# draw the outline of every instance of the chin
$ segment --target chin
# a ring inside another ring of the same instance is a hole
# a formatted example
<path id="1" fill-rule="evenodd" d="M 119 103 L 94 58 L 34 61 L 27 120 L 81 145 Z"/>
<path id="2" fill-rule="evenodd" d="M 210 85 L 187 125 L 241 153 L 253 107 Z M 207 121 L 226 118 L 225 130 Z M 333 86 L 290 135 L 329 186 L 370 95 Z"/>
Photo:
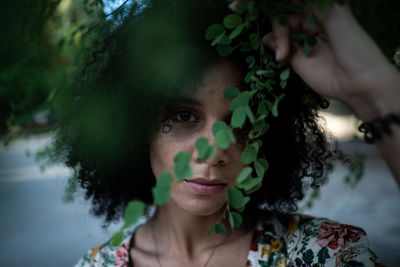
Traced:
<path id="1" fill-rule="evenodd" d="M 184 209 L 188 212 L 193 215 L 200 216 L 211 216 L 221 212 L 221 210 L 225 207 L 225 203 L 221 205 L 216 207 L 209 207 L 211 206 L 203 207 L 199 206 L 193 207 L 185 207 Z"/>
<path id="2" fill-rule="evenodd" d="M 175 194 L 171 192 L 171 199 L 175 204 L 177 206 L 184 210 L 193 215 L 200 216 L 210 216 L 215 214 L 221 212 L 225 207 L 226 202 L 224 193 L 220 195 L 216 196 L 193 196 L 193 195 L 185 197 L 188 194 L 181 193 Z"/>

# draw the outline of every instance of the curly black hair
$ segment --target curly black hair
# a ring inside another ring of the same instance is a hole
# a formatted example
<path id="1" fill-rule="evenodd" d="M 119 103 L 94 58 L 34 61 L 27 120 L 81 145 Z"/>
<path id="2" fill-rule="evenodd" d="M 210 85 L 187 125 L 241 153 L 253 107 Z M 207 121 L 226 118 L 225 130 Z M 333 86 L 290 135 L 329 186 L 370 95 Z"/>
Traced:
<path id="1" fill-rule="evenodd" d="M 153 136 L 160 128 L 164 104 L 180 94 L 186 93 L 185 88 L 193 88 L 205 69 L 221 59 L 204 39 L 204 32 L 209 25 L 220 22 L 228 11 L 224 1 L 197 1 L 195 6 L 189 1 L 147 1 L 145 7 L 135 4 L 101 41 L 96 43 L 88 63 L 64 93 L 59 108 L 59 131 L 57 137 L 57 146 L 63 162 L 76 170 L 76 178 L 86 192 L 86 197 L 92 201 L 94 215 L 105 215 L 106 223 L 119 218 L 129 200 L 139 199 L 147 203 L 152 203 L 151 189 L 156 182 L 150 166 L 149 148 Z M 265 175 L 262 187 L 251 195 L 251 201 L 247 204 L 244 218 L 248 225 L 255 223 L 268 212 L 294 212 L 297 208 L 296 202 L 304 197 L 304 180 L 309 179 L 314 187 L 320 186 L 324 179 L 327 167 L 333 159 L 344 156 L 330 143 L 317 122 L 318 116 L 317 109 L 328 107 L 328 102 L 308 88 L 299 77 L 292 75 L 286 89 L 286 96 L 279 106 L 279 117 L 269 119 L 270 128 L 262 138 L 264 144 L 260 153 L 268 159 L 270 167 Z M 239 52 L 226 59 L 245 69 L 244 56 Z M 104 23 L 103 27 L 110 28 L 108 23 Z"/>

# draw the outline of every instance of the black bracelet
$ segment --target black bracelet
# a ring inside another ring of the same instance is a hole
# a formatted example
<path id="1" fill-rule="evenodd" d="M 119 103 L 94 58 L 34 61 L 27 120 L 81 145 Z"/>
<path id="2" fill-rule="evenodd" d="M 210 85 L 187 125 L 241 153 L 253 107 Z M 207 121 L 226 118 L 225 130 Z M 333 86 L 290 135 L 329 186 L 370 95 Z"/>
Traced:
<path id="1" fill-rule="evenodd" d="M 400 117 L 397 115 L 391 113 L 383 118 L 378 118 L 370 121 L 364 122 L 359 126 L 359 131 L 363 133 L 364 133 L 364 139 L 367 144 L 372 144 L 381 139 L 383 134 L 387 134 L 390 135 L 391 133 L 390 124 L 396 124 L 400 125 Z"/>

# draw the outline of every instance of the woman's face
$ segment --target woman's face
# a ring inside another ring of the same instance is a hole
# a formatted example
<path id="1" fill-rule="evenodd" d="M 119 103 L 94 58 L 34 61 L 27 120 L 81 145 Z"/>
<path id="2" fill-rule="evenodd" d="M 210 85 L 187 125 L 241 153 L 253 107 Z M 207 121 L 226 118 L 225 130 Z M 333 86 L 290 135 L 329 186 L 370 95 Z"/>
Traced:
<path id="1" fill-rule="evenodd" d="M 241 160 L 242 145 L 233 144 L 226 150 L 216 149 L 215 157 L 204 161 L 199 160 L 195 144 L 196 139 L 200 137 L 207 137 L 210 143 L 215 142 L 212 132 L 212 125 L 218 121 L 224 121 L 229 124 L 231 116 L 231 112 L 228 108 L 231 100 L 224 98 L 223 91 L 228 87 L 238 87 L 240 82 L 240 72 L 236 66 L 228 62 L 221 62 L 206 70 L 193 96 L 186 101 L 177 104 L 168 120 L 171 127 L 168 131 L 162 131 L 154 137 L 151 147 L 151 167 L 156 178 L 163 172 L 173 173 L 174 163 L 174 156 L 181 151 L 188 151 L 192 157 L 191 164 L 193 176 L 189 179 L 184 181 L 173 180 L 171 191 L 171 200 L 178 206 L 193 214 L 204 216 L 213 214 L 219 211 L 225 204 L 225 192 L 227 188 L 233 186 L 237 175 L 244 166 Z"/>

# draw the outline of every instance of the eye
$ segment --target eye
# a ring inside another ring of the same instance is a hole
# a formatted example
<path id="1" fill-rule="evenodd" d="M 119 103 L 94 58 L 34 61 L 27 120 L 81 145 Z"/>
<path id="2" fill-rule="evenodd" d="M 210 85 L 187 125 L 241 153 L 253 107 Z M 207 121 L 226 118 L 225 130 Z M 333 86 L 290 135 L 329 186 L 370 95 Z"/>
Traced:
<path id="1" fill-rule="evenodd" d="M 197 117 L 195 115 L 192 111 L 185 110 L 181 110 L 181 111 L 176 112 L 174 116 L 174 120 L 178 122 L 195 122 L 197 121 Z"/>

